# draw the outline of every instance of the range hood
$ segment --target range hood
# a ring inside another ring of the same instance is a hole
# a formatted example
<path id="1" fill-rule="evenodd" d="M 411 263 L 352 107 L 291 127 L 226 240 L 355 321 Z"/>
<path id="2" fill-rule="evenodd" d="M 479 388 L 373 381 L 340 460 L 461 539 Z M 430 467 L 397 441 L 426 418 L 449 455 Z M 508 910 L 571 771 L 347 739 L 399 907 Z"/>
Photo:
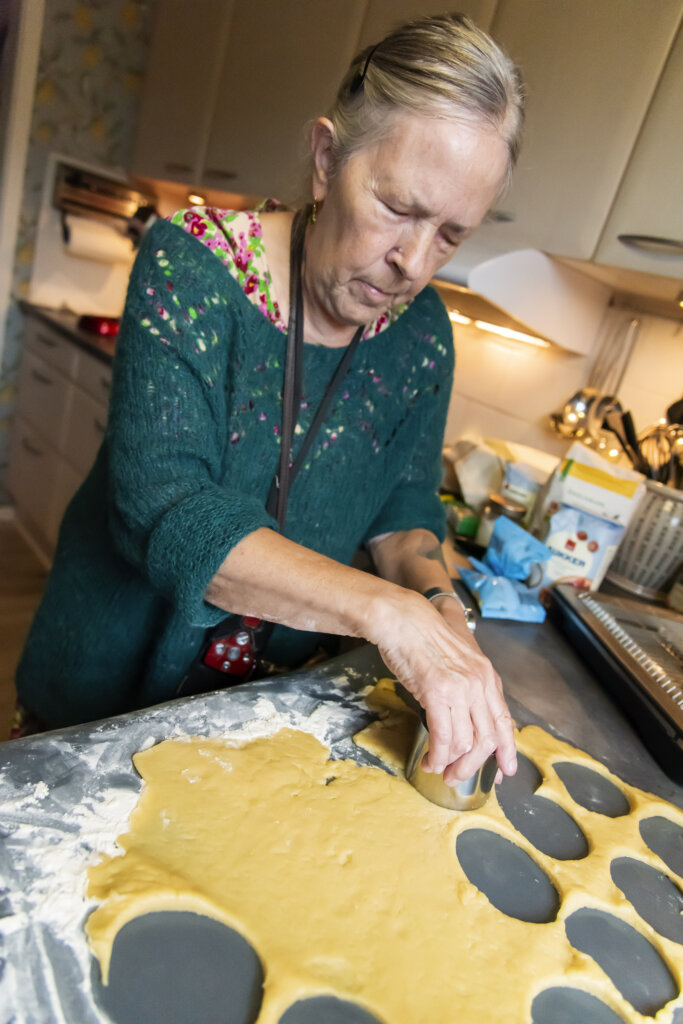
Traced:
<path id="1" fill-rule="evenodd" d="M 523 249 L 495 256 L 465 268 L 453 261 L 445 266 L 433 282 L 455 323 L 469 321 L 483 330 L 498 328 L 495 333 L 544 346 L 552 345 L 583 355 L 591 351 L 603 321 L 613 290 L 606 282 L 595 279 L 535 249 Z"/>

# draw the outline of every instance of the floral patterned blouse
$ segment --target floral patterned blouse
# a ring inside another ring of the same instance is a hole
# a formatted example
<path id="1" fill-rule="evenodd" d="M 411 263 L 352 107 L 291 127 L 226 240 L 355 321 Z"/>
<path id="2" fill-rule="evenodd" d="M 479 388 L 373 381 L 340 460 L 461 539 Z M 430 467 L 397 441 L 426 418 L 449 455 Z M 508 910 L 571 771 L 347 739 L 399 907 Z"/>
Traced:
<path id="1" fill-rule="evenodd" d="M 235 211 L 199 206 L 177 211 L 168 218 L 174 224 L 181 227 L 199 240 L 221 260 L 252 303 L 284 334 L 288 330 L 273 290 L 272 277 L 268 266 L 259 213 L 284 208 L 274 200 L 267 200 L 255 211 Z M 363 335 L 365 339 L 379 334 L 393 323 L 408 307 L 409 303 L 405 303 L 378 317 L 369 325 Z"/>

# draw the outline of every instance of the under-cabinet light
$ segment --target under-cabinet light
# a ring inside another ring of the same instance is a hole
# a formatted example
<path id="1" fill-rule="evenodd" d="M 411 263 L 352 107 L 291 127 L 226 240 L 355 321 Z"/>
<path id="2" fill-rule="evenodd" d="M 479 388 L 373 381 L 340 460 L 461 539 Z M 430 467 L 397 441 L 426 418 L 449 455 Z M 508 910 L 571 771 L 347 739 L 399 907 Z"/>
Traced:
<path id="1" fill-rule="evenodd" d="M 475 326 L 482 330 L 513 340 L 519 341 L 539 347 L 545 348 L 550 346 L 549 342 L 535 336 L 479 320 L 475 320 Z"/>
<path id="2" fill-rule="evenodd" d="M 449 311 L 448 315 L 451 322 L 457 323 L 463 325 L 468 325 L 472 323 L 471 318 L 463 315 L 456 311 Z"/>
<path id="3" fill-rule="evenodd" d="M 201 206 L 205 205 L 206 201 L 205 197 L 197 194 L 190 193 L 187 197 L 189 203 L 194 206 Z"/>

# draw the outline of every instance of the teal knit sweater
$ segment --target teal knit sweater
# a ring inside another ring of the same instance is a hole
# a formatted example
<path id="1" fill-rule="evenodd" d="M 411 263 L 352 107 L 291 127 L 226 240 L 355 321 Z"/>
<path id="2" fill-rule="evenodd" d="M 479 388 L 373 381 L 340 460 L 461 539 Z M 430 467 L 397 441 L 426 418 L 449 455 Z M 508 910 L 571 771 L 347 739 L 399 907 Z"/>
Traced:
<path id="1" fill-rule="evenodd" d="M 286 338 L 247 298 L 223 264 L 204 245 L 175 225 L 160 220 L 148 233 L 133 268 L 117 349 L 108 431 L 94 466 L 68 508 L 62 524 L 54 565 L 17 671 L 18 696 L 32 712 L 54 728 L 95 719 L 169 700 L 201 645 L 206 628 L 217 624 L 226 614 L 203 599 L 208 584 L 233 546 L 258 527 L 278 528 L 264 507 L 279 455 L 282 388 Z M 290 492 L 286 530 L 290 539 L 348 565 L 362 543 L 380 533 L 423 527 L 443 538 L 444 520 L 439 498 L 440 454 L 453 370 L 452 332 L 444 307 L 432 289 L 425 289 L 389 329 L 360 343 L 348 374 Z M 302 400 L 294 448 L 306 431 L 341 353 L 336 349 L 305 344 Z M 293 666 L 306 658 L 320 638 L 277 626 L 269 643 L 268 658 Z"/>

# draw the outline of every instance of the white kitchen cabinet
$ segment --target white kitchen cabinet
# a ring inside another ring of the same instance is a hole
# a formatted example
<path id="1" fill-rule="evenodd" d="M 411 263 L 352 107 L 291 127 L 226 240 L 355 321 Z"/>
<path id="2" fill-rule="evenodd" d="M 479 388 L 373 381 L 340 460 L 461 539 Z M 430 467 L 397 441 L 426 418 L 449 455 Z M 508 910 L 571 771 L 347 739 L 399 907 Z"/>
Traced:
<path id="1" fill-rule="evenodd" d="M 624 232 L 609 217 L 620 185 L 619 218 L 636 206 L 642 213 L 627 222 L 672 222 L 668 212 L 680 193 L 670 180 L 680 166 L 681 129 L 676 97 L 681 91 L 680 57 L 672 59 L 659 91 L 658 85 L 683 15 L 683 0 L 464 0 L 460 8 L 493 35 L 522 68 L 528 91 L 527 127 L 521 157 L 510 190 L 471 242 L 465 243 L 444 275 L 462 281 L 468 268 L 496 254 L 529 247 L 570 258 L 593 259 L 608 218 L 611 224 L 603 237 Z M 438 12 L 444 7 L 433 0 L 297 0 L 288 4 L 265 0 L 166 0 L 158 5 L 132 169 L 142 175 L 238 193 L 295 198 L 303 181 L 307 147 L 303 123 L 326 107 L 352 55 L 405 18 Z M 598 260 L 653 270 L 615 242 L 608 253 L 601 245 Z M 653 272 L 676 274 L 659 260 Z M 654 233 L 650 226 L 644 231 L 628 226 L 627 233 Z"/>
<path id="2" fill-rule="evenodd" d="M 26 416 L 36 430 L 58 448 L 62 446 L 74 391 L 74 387 L 63 374 L 37 355 L 31 348 L 27 347 L 22 359 L 18 389 L 20 405 Z"/>
<path id="3" fill-rule="evenodd" d="M 47 326 L 43 321 L 36 318 L 27 318 L 25 329 L 25 341 L 26 347 L 32 350 L 38 356 L 70 379 L 75 376 L 78 363 L 78 348 L 63 335 Z"/>
<path id="4" fill-rule="evenodd" d="M 527 247 L 538 248 L 557 255 L 588 259 L 594 255 L 600 235 L 649 107 L 683 12 L 683 0 L 499 0 L 489 31 L 523 70 L 528 92 L 527 127 L 519 164 L 510 190 L 498 207 L 509 220 L 485 223 L 471 243 L 466 243 L 455 260 L 467 265 L 469 249 L 490 255 Z M 678 127 L 670 126 L 672 135 L 681 136 L 680 117 Z"/>
<path id="5" fill-rule="evenodd" d="M 394 27 L 408 20 L 420 17 L 441 14 L 450 7 L 440 0 L 369 0 L 359 40 L 358 49 L 377 42 Z M 459 0 L 453 9 L 468 16 L 483 30 L 489 31 L 498 0 Z"/>
<path id="6" fill-rule="evenodd" d="M 232 0 L 164 0 L 156 5 L 145 82 L 139 111 L 130 169 L 134 174 L 190 184 L 199 182 L 203 161 L 232 10 Z"/>
<path id="7" fill-rule="evenodd" d="M 17 516 L 46 556 L 50 557 L 55 548 L 60 523 L 66 506 L 92 465 L 106 428 L 109 389 L 111 384 L 111 367 L 38 318 L 29 315 L 26 322 L 26 344 L 19 376 L 17 410 L 11 441 L 8 486 L 16 507 Z"/>
<path id="8" fill-rule="evenodd" d="M 305 123 L 327 107 L 358 43 L 367 0 L 298 0 L 294 3 L 278 3 L 268 0 L 166 0 L 158 5 L 130 170 L 137 175 L 241 193 L 290 197 L 298 191 L 306 150 Z"/>
<path id="9" fill-rule="evenodd" d="M 596 262 L 677 278 L 683 277 L 683 30 L 680 30 L 659 84 L 606 225 L 595 256 Z"/>
<path id="10" fill-rule="evenodd" d="M 294 3 L 274 3 L 270 0 L 235 0 L 201 181 L 207 187 L 291 199 L 299 194 L 306 167 L 307 143 L 306 124 L 315 116 L 324 112 L 333 99 L 339 83 L 356 50 L 366 4 L 364 0 L 298 0 Z"/>
<path id="11" fill-rule="evenodd" d="M 49 551 L 53 546 L 48 535 L 53 531 L 54 516 L 53 507 L 56 480 L 59 474 L 60 462 L 57 450 L 51 445 L 21 416 L 16 416 L 13 426 L 9 457 L 8 488 L 14 501 L 18 518 L 43 550 Z"/>

